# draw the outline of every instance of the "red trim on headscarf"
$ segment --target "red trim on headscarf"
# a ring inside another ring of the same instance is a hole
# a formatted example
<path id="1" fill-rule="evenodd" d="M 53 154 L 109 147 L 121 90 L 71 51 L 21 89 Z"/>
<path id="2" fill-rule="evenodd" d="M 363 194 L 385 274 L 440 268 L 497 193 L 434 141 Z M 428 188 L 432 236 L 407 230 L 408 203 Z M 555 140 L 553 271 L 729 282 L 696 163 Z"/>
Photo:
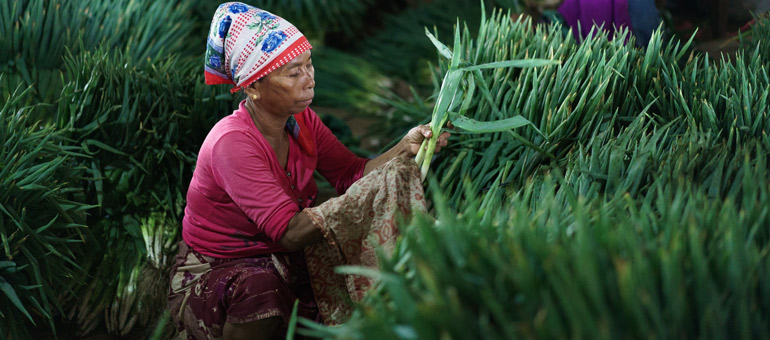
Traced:
<path id="1" fill-rule="evenodd" d="M 242 86 L 236 86 L 230 91 L 233 93 L 243 88 L 247 87 L 255 81 L 265 76 L 274 70 L 294 59 L 294 58 L 286 60 L 286 56 L 294 51 L 297 56 L 312 47 L 310 45 L 306 37 L 302 36 L 293 43 L 287 48 L 282 51 L 275 59 L 269 63 L 264 65 L 251 77 L 246 79 Z M 301 44 L 307 44 L 308 48 L 306 49 L 301 48 Z"/>
<path id="2" fill-rule="evenodd" d="M 315 144 L 313 140 L 310 136 L 310 131 L 305 123 L 304 118 L 304 112 L 307 111 L 307 107 L 303 112 L 294 115 L 297 124 L 299 128 L 299 135 L 297 139 L 300 146 L 308 155 L 313 156 L 315 153 Z"/>
<path id="3" fill-rule="evenodd" d="M 205 76 L 205 83 L 208 85 L 229 84 L 235 84 L 229 79 L 224 78 L 212 73 L 206 71 L 204 72 Z"/>

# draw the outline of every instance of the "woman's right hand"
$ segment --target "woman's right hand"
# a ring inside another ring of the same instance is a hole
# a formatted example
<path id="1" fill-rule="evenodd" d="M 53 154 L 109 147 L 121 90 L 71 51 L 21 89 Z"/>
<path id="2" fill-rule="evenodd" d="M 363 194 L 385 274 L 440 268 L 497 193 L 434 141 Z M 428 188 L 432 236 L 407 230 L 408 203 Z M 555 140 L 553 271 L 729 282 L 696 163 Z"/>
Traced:
<path id="1" fill-rule="evenodd" d="M 424 140 L 432 137 L 433 133 L 429 125 L 420 125 L 411 129 L 403 138 L 400 144 L 405 148 L 405 152 L 408 156 L 412 157 L 416 156 Z M 442 132 L 438 138 L 434 152 L 439 152 L 443 146 L 447 146 L 450 133 L 448 132 Z M 447 127 L 453 127 L 451 122 L 447 122 Z"/>

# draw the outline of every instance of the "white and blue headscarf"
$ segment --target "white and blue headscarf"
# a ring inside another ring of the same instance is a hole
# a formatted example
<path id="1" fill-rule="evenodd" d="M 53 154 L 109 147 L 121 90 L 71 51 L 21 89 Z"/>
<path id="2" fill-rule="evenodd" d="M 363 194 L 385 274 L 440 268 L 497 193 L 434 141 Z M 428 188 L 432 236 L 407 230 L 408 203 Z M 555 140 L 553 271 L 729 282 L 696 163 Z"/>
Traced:
<path id="1" fill-rule="evenodd" d="M 296 27 L 284 19 L 266 11 L 238 2 L 229 2 L 219 6 L 215 13 L 210 27 L 205 58 L 205 84 L 233 84 L 232 93 L 247 86 L 290 61 L 300 54 L 312 48 L 309 42 Z"/>

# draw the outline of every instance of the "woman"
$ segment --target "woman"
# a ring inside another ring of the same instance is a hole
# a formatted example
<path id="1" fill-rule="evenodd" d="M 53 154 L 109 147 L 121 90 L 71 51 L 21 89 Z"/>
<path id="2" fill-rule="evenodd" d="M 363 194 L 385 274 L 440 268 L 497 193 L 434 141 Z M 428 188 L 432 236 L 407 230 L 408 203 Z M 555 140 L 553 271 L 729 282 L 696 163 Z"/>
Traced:
<path id="1" fill-rule="evenodd" d="M 395 157 L 415 155 L 423 139 L 432 136 L 428 126 L 415 127 L 392 149 L 372 160 L 357 158 L 337 140 L 308 106 L 313 98 L 315 85 L 310 43 L 294 26 L 278 16 L 245 4 L 233 2 L 220 5 L 213 18 L 207 44 L 205 72 L 207 84 L 233 84 L 233 91 L 242 90 L 246 96 L 237 109 L 214 126 L 203 143 L 188 193 L 179 254 L 171 274 L 172 281 L 169 302 L 178 329 L 186 331 L 188 338 L 261 339 L 283 336 L 295 300 L 299 300 L 298 314 L 302 317 L 319 320 L 302 249 L 323 239 L 322 233 L 303 210 L 313 206 L 318 191 L 312 173 L 317 170 L 342 194 L 353 183 Z M 438 146 L 446 146 L 448 133 L 440 135 Z"/>

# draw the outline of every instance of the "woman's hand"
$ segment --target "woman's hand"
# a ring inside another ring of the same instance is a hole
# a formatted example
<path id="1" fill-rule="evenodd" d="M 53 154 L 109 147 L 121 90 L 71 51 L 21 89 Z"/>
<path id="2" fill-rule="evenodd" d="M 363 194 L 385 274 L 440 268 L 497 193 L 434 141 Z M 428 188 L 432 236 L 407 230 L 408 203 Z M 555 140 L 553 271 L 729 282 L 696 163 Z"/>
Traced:
<path id="1" fill-rule="evenodd" d="M 411 157 L 416 156 L 424 139 L 428 139 L 432 137 L 433 134 L 429 125 L 419 125 L 419 126 L 412 128 L 405 136 L 402 140 L 402 145 L 404 145 L 405 150 Z M 434 152 L 439 152 L 443 146 L 447 145 L 450 134 L 449 132 L 442 132 L 439 137 Z M 447 127 L 451 128 L 452 126 L 451 122 L 447 122 Z"/>

